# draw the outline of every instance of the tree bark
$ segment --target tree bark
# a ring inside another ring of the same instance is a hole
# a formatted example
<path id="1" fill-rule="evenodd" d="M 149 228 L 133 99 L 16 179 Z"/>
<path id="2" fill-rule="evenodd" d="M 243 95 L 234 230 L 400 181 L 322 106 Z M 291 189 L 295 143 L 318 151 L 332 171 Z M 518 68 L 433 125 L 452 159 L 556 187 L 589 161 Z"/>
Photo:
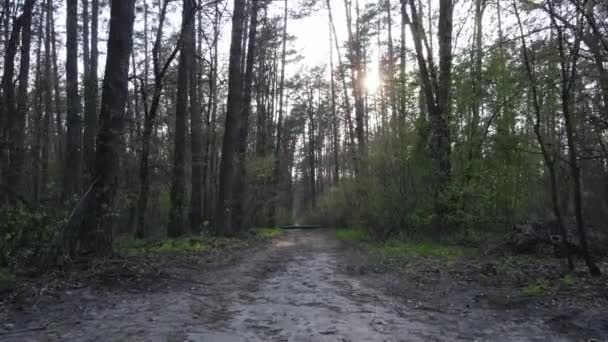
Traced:
<path id="1" fill-rule="evenodd" d="M 215 221 L 215 227 L 218 232 L 225 235 L 234 235 L 238 230 L 233 213 L 236 199 L 234 195 L 238 166 L 238 142 L 240 130 L 243 99 L 241 64 L 243 35 L 245 0 L 234 0 L 234 10 L 232 20 L 231 47 L 230 48 L 227 107 L 223 142 L 217 205 Z"/>
<path id="2" fill-rule="evenodd" d="M 189 82 L 189 72 L 192 72 L 191 65 L 191 57 L 193 21 L 191 14 L 193 10 L 192 0 L 183 0 L 182 23 L 182 28 L 180 42 L 180 57 L 177 80 L 177 89 L 174 139 L 174 158 L 171 185 L 171 206 L 169 216 L 169 221 L 167 232 L 170 237 L 176 237 L 186 233 L 185 229 L 187 222 L 185 214 L 186 209 L 186 176 L 185 172 L 186 166 L 187 122 Z"/>
<path id="3" fill-rule="evenodd" d="M 55 150 L 58 167 L 58 183 L 62 182 L 63 169 L 65 162 L 65 133 L 63 121 L 63 112 L 59 74 L 57 46 L 57 39 L 55 31 L 53 0 L 48 0 L 49 2 L 48 15 L 51 21 L 51 28 L 50 26 L 51 36 L 52 62 L 53 70 L 53 85 L 55 112 Z"/>
<path id="4" fill-rule="evenodd" d="M 11 192 L 20 193 L 22 185 L 23 169 L 25 158 L 25 125 L 27 112 L 30 56 L 31 30 L 32 13 L 36 0 L 27 0 L 24 5 L 22 14 L 14 22 L 13 28 L 7 46 L 4 63 L 4 74 L 2 78 L 2 86 L 4 97 L 2 112 L 6 119 L 6 127 L 0 127 L 3 132 L 3 144 L 0 148 L 2 155 L 0 160 L 4 166 L 3 171 L 3 185 L 11 189 Z M 15 56 L 16 56 L 19 37 L 21 37 L 21 52 L 17 95 L 15 98 L 15 88 L 13 82 Z"/>
<path id="5" fill-rule="evenodd" d="M 327 0 L 326 3 L 328 10 L 329 18 L 332 29 L 337 56 L 338 62 L 338 66 L 340 73 L 340 77 L 342 81 L 343 94 L 344 100 L 344 107 L 346 119 L 347 128 L 349 140 L 348 144 L 350 147 L 353 159 L 357 159 L 356 158 L 355 134 L 352 119 L 352 112 L 346 79 L 345 68 L 342 62 L 341 53 L 334 22 L 330 2 L 330 0 Z M 357 167 L 356 163 L 354 163 L 355 170 Z"/>
<path id="6" fill-rule="evenodd" d="M 95 151 L 95 139 L 97 132 L 97 123 L 98 79 L 97 75 L 98 61 L 98 50 L 97 46 L 98 34 L 98 18 L 99 7 L 98 0 L 92 0 L 90 21 L 91 31 L 89 40 L 89 29 L 88 0 L 83 0 L 83 36 L 84 96 L 84 122 L 83 151 L 84 171 L 86 179 L 91 181 L 94 169 Z"/>
<path id="7" fill-rule="evenodd" d="M 284 100 L 285 72 L 286 58 L 287 29 L 288 11 L 288 4 L 286 0 L 284 2 L 283 26 L 282 39 L 281 66 L 281 71 L 279 87 L 279 100 L 278 119 L 276 131 L 276 143 L 274 151 L 273 177 L 274 185 L 274 195 L 271 202 L 270 224 L 274 226 L 276 223 L 276 213 L 279 203 L 281 179 L 280 175 L 281 165 L 281 160 L 280 156 L 283 140 Z"/>
<path id="8" fill-rule="evenodd" d="M 347 0 L 344 0 L 345 5 L 348 37 L 348 42 L 351 71 L 353 96 L 355 103 L 355 130 L 357 141 L 357 152 L 355 155 L 355 174 L 357 174 L 359 169 L 359 162 L 365 151 L 365 142 L 366 138 L 365 131 L 365 109 L 362 85 L 364 71 L 362 70 L 361 55 L 361 43 L 359 35 L 359 11 L 358 0 L 356 2 L 356 16 L 355 25 L 356 35 L 353 34 L 352 25 L 351 3 Z"/>
<path id="9" fill-rule="evenodd" d="M 339 121 L 338 114 L 336 110 L 336 96 L 334 76 L 333 48 L 332 40 L 333 36 L 331 22 L 329 24 L 329 34 L 330 56 L 330 87 L 331 107 L 332 119 L 331 117 L 332 127 L 333 151 L 333 159 L 334 164 L 333 173 L 333 180 L 336 185 L 339 180 L 340 165 L 339 164 Z"/>
<path id="10" fill-rule="evenodd" d="M 189 214 L 190 218 L 190 230 L 193 232 L 200 232 L 202 225 L 202 219 L 203 173 L 204 164 L 203 145 L 203 120 L 200 103 L 198 95 L 198 89 L 200 69 L 199 64 L 196 59 L 196 44 L 194 26 L 194 15 L 192 15 L 190 34 L 190 73 L 189 84 L 190 106 L 191 142 L 191 153 L 192 157 L 191 170 L 191 189 L 190 210 Z"/>
<path id="11" fill-rule="evenodd" d="M 248 136 L 249 120 L 251 108 L 253 76 L 253 72 L 256 54 L 256 40 L 259 5 L 259 1 L 253 1 L 251 5 L 251 16 L 249 29 L 246 64 L 243 82 L 243 105 L 241 109 L 241 116 L 239 126 L 239 136 L 237 152 L 238 157 L 234 196 L 234 220 L 236 229 L 242 229 L 244 225 L 244 207 L 246 167 L 247 140 Z"/>
<path id="12" fill-rule="evenodd" d="M 44 102 L 45 112 L 44 123 L 45 135 L 43 143 L 46 155 L 47 156 L 43 156 L 43 168 L 41 180 L 42 183 L 45 188 L 44 194 L 47 194 L 48 190 L 48 185 L 49 179 L 48 168 L 50 145 L 51 119 L 57 110 L 54 106 L 53 101 L 53 81 L 52 64 L 51 33 L 52 17 L 51 19 L 52 4 L 51 0 L 47 0 L 45 6 L 46 15 L 45 28 L 44 48 L 45 52 L 44 57 L 44 74 L 43 78 L 44 86 Z M 56 155 L 57 160 L 59 160 L 57 153 Z"/>
<path id="13" fill-rule="evenodd" d="M 214 210 L 213 203 L 215 203 L 215 185 L 216 173 L 215 169 L 216 151 L 215 143 L 216 139 L 216 134 L 215 130 L 216 122 L 216 116 L 218 105 L 218 96 L 217 92 L 218 84 L 218 49 L 220 30 L 220 13 L 217 1 L 215 4 L 215 12 L 213 26 L 213 41 L 211 63 L 209 70 L 210 76 L 208 111 L 206 118 L 206 129 L 204 150 L 206 155 L 205 174 L 203 178 L 205 181 L 205 190 L 203 191 L 205 198 L 203 205 L 203 215 L 206 220 L 210 220 Z"/>
<path id="14" fill-rule="evenodd" d="M 398 112 L 397 102 L 395 94 L 395 89 L 397 89 L 395 80 L 394 75 L 395 70 L 394 51 L 392 31 L 392 6 L 389 0 L 387 0 L 385 5 L 386 5 L 387 14 L 388 40 L 388 67 L 389 69 L 387 75 L 389 85 L 388 90 L 392 117 L 395 124 L 399 123 L 397 114 Z"/>
<path id="15" fill-rule="evenodd" d="M 43 92 L 44 90 L 42 82 L 42 48 L 44 15 L 44 11 L 40 10 L 37 31 L 34 36 L 38 37 L 36 52 L 35 71 L 33 90 L 33 94 L 34 98 L 31 105 L 33 114 L 29 121 L 33 129 L 33 142 L 31 146 L 31 177 L 32 181 L 31 190 L 31 198 L 34 206 L 38 206 L 40 200 L 41 184 L 46 186 L 46 183 L 42 183 L 41 179 L 43 166 L 43 158 L 49 154 L 45 153 L 47 147 L 43 143 L 45 132 L 45 119 L 42 117 L 46 117 L 44 109 Z M 44 4 L 39 8 L 43 9 Z"/>
<path id="16" fill-rule="evenodd" d="M 63 172 L 63 196 L 64 201 L 72 199 L 73 196 L 80 195 L 82 180 L 82 120 L 80 110 L 80 102 L 78 84 L 78 0 L 67 0 L 66 30 L 67 34 L 66 47 L 66 88 L 67 124 L 66 147 L 66 155 L 65 166 Z"/>

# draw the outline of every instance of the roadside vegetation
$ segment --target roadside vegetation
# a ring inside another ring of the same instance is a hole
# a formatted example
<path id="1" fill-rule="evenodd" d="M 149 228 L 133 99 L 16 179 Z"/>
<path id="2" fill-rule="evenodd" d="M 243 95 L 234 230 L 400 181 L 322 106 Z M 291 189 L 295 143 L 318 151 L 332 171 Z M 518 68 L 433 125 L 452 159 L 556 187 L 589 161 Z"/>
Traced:
<path id="1" fill-rule="evenodd" d="M 586 305 L 596 308 L 604 308 L 608 303 L 603 294 L 606 290 L 605 277 L 593 277 L 581 270 L 585 264 L 580 259 L 575 262 L 579 271 L 574 272 L 569 270 L 566 261 L 551 255 L 517 254 L 504 249 L 497 241 L 501 236 L 490 237 L 485 240 L 475 239 L 476 243 L 450 242 L 439 242 L 428 239 L 424 240 L 417 240 L 395 237 L 383 240 L 373 239 L 368 230 L 360 228 L 339 228 L 333 230 L 333 234 L 350 251 L 354 260 L 351 271 L 363 274 L 368 272 L 396 274 L 404 288 L 428 293 L 430 301 L 432 296 L 441 297 L 440 292 L 446 292 L 446 286 L 456 293 L 475 291 L 485 298 L 485 305 L 520 305 L 530 302 L 549 308 L 566 306 L 581 307 Z M 605 260 L 601 265 L 605 268 Z"/>

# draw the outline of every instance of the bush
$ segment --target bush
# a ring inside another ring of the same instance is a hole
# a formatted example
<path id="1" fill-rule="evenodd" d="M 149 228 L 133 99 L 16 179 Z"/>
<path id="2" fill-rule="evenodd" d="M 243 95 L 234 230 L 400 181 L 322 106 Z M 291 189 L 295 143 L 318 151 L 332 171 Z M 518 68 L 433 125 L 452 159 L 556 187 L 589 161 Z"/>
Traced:
<path id="1" fill-rule="evenodd" d="M 0 267 L 7 267 L 14 270 L 23 267 L 39 265 L 52 250 L 55 245 L 61 223 L 59 219 L 48 214 L 47 210 L 41 209 L 35 212 L 24 208 L 12 208 L 0 210 L 0 255 Z"/>

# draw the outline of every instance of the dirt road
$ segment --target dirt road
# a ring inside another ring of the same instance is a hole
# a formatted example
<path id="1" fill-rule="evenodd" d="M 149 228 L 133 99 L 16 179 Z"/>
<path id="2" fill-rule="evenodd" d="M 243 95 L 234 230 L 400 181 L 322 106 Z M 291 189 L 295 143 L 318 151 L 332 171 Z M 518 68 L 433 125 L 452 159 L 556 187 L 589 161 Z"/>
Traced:
<path id="1" fill-rule="evenodd" d="M 466 340 L 489 341 L 553 341 L 570 340 L 567 336 L 555 333 L 545 320 L 532 318 L 525 313 L 506 310 L 497 311 L 469 308 L 457 314 L 423 309 L 411 304 L 408 298 L 392 297 L 384 292 L 373 274 L 355 275 L 349 271 L 345 253 L 331 234 L 322 230 L 299 231 L 294 229 L 274 239 L 271 245 L 251 252 L 229 268 L 198 273 L 196 269 L 191 269 L 189 281 L 181 286 L 174 285 L 148 293 L 101 293 L 85 288 L 69 294 L 70 300 L 21 315 L 18 319 L 22 321 L 9 333 L 0 336 L 0 341 L 201 341 L 207 342 L 242 341 L 443 341 Z"/>

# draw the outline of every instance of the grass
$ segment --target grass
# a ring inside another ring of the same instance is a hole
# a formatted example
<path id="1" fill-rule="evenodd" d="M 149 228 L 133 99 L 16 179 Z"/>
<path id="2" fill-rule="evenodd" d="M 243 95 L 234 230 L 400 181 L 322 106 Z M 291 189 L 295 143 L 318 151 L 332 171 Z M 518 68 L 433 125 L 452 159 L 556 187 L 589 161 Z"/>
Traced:
<path id="1" fill-rule="evenodd" d="M 335 234 L 336 238 L 343 241 L 371 241 L 371 237 L 369 235 L 367 231 L 361 228 L 351 228 L 347 229 L 336 229 Z"/>
<path id="2" fill-rule="evenodd" d="M 262 238 L 273 238 L 281 234 L 282 232 L 283 231 L 279 228 L 259 228 L 255 229 L 256 236 Z"/>
<path id="3" fill-rule="evenodd" d="M 394 258 L 419 257 L 432 258 L 439 259 L 446 262 L 453 262 L 458 258 L 464 256 L 473 255 L 476 251 L 473 249 L 455 245 L 448 245 L 430 242 L 407 242 L 394 240 L 377 247 L 378 251 L 384 256 Z"/>
<path id="4" fill-rule="evenodd" d="M 438 259 L 447 262 L 453 262 L 459 257 L 464 256 L 475 255 L 477 249 L 455 245 L 451 245 L 432 242 L 391 240 L 381 243 L 373 242 L 368 232 L 361 228 L 352 228 L 348 229 L 336 229 L 335 234 L 336 238 L 343 241 L 360 242 L 370 242 L 373 250 L 379 253 L 382 257 L 395 259 L 415 257 L 421 257 Z"/>
<path id="5" fill-rule="evenodd" d="M 136 239 L 132 240 L 126 240 L 118 243 L 116 247 L 118 251 L 128 255 L 141 255 L 151 253 L 180 253 L 184 254 L 191 253 L 199 253 L 204 251 L 213 246 L 215 241 L 211 238 L 186 236 L 174 239 L 169 239 L 153 241 L 147 240 L 140 240 Z"/>
<path id="6" fill-rule="evenodd" d="M 558 291 L 566 289 L 567 290 L 571 290 L 576 287 L 576 280 L 571 274 L 567 274 L 559 279 L 550 279 L 544 278 L 540 279 L 536 279 L 528 283 L 528 284 L 521 288 L 521 293 L 526 296 L 533 297 L 550 296 L 555 295 Z"/>
<path id="7" fill-rule="evenodd" d="M 558 285 L 554 283 L 547 279 L 538 279 L 531 282 L 525 286 L 521 290 L 522 294 L 526 296 L 534 297 L 550 295 L 554 294 L 557 291 Z"/>
<path id="8" fill-rule="evenodd" d="M 243 239 L 206 236 L 185 236 L 180 238 L 156 240 L 143 239 L 131 239 L 120 241 L 116 244 L 115 249 L 121 253 L 132 256 L 160 253 L 189 254 L 196 253 L 200 253 L 212 248 L 222 248 L 241 243 Z M 255 238 L 267 239 L 275 237 L 283 232 L 278 228 L 259 228 L 255 230 Z"/>

